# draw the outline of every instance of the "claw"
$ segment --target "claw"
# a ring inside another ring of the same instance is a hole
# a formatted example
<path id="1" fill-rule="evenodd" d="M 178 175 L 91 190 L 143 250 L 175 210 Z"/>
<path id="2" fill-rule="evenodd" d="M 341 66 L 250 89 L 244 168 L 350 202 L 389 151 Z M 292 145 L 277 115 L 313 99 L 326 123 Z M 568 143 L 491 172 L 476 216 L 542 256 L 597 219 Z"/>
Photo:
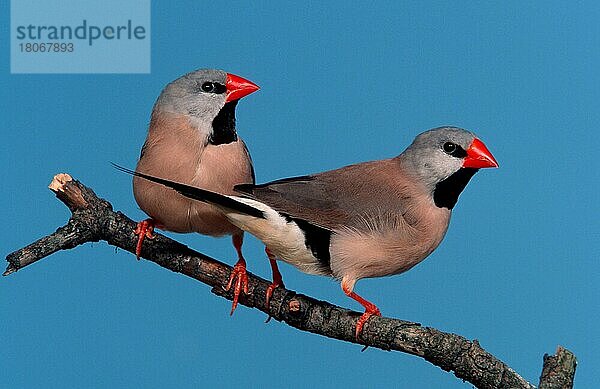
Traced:
<path id="1" fill-rule="evenodd" d="M 232 236 L 232 242 L 238 255 L 238 261 L 234 266 L 225 290 L 228 291 L 234 286 L 234 294 L 230 316 L 232 315 L 237 307 L 240 293 L 243 291 L 245 294 L 249 294 L 248 285 L 248 278 L 246 268 L 246 263 L 242 253 L 243 235 L 236 235 L 238 234 Z"/>
<path id="2" fill-rule="evenodd" d="M 147 219 L 138 223 L 134 232 L 138 237 L 136 248 L 136 257 L 138 261 L 140 258 L 143 242 L 145 238 L 151 239 L 155 238 L 153 233 L 156 222 L 152 219 Z"/>
<path id="3" fill-rule="evenodd" d="M 381 316 L 380 310 L 372 303 L 366 300 L 357 294 L 353 292 L 355 280 L 350 280 L 343 278 L 341 285 L 343 290 L 346 295 L 351 298 L 360 303 L 365 309 L 365 311 L 358 320 L 356 326 L 355 333 L 355 337 L 358 342 L 359 337 L 365 324 L 371 316 Z"/>
<path id="4" fill-rule="evenodd" d="M 231 310 L 230 315 L 232 315 L 237 307 L 241 290 L 246 294 L 250 293 L 249 292 L 248 287 L 248 278 L 246 270 L 246 264 L 244 259 L 240 259 L 234 266 L 232 271 L 227 285 L 225 289 L 227 292 L 234 286 L 234 293 L 232 306 Z"/>
<path id="5" fill-rule="evenodd" d="M 268 287 L 266 291 L 266 295 L 265 304 L 267 308 L 270 306 L 270 300 L 272 296 L 274 290 L 279 287 L 285 288 L 285 286 L 282 282 L 278 283 L 274 281 Z"/>
<path id="6" fill-rule="evenodd" d="M 356 340 L 358 340 L 361 333 L 364 325 L 368 320 L 371 316 L 381 316 L 381 314 L 379 310 L 376 306 L 372 305 L 372 309 L 367 308 L 363 314 L 359 319 L 357 322 L 356 326 L 355 333 Z"/>

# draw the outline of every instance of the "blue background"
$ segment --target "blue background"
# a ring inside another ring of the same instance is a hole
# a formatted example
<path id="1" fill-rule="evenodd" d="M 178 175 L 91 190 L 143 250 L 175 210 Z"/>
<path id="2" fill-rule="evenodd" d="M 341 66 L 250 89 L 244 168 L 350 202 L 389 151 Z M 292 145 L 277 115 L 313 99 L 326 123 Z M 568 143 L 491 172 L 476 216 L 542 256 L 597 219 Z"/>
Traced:
<path id="1" fill-rule="evenodd" d="M 154 2 L 152 10 L 152 73 L 148 75 L 9 75 L 9 9 L 2 2 L 1 120 L 3 181 L 1 191 L 3 228 L 0 233 L 0 252 L 5 255 L 65 224 L 70 212 L 45 188 L 55 173 L 69 172 L 134 219 L 145 218 L 134 202 L 128 177 L 112 169 L 109 160 L 133 168 L 145 135 L 151 107 L 165 83 L 199 67 L 218 67 L 255 81 L 263 90 L 244 99 L 237 108 L 238 129 L 252 152 L 259 181 L 330 169 L 351 163 L 397 155 L 421 131 L 447 123 L 476 131 L 501 163 L 501 169 L 481 171 L 462 194 L 445 241 L 426 261 L 404 275 L 358 282 L 356 291 L 379 305 L 384 315 L 418 322 L 476 340 L 534 384 L 538 382 L 543 353 L 553 353 L 559 343 L 578 355 L 577 387 L 592 387 L 600 383 L 598 261 L 600 253 L 598 135 L 600 88 L 600 7 L 597 2 L 513 2 L 491 3 L 419 2 L 418 6 L 394 2 L 365 5 L 355 2 L 262 5 L 190 1 L 176 3 Z M 223 386 L 344 387 L 465 388 L 469 385 L 417 357 L 374 349 L 361 353 L 360 347 L 301 332 L 274 321 L 264 325 L 265 314 L 241 306 L 230 319 L 230 302 L 213 296 L 205 285 L 98 242 L 57 254 L 0 281 L 1 385 L 16 387 L 193 387 L 204 383 Z M 304 275 L 282 264 L 283 279 L 291 289 L 359 310 L 330 279 Z M 233 265 L 235 254 L 228 239 L 175 235 L 177 239 Z M 268 262 L 255 239 L 247 239 L 245 250 L 251 272 L 269 277 Z"/>

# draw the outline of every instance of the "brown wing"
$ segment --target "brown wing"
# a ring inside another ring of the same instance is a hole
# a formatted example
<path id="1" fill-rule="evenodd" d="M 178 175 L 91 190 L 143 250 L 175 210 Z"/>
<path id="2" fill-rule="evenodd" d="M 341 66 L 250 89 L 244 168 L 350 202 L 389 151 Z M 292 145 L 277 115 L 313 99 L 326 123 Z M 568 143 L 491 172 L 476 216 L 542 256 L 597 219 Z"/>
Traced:
<path id="1" fill-rule="evenodd" d="M 397 202 L 398 197 L 393 194 L 397 192 L 393 187 L 397 181 L 393 174 L 397 166 L 390 160 L 384 160 L 351 165 L 343 168 L 312 175 L 288 178 L 259 185 L 237 185 L 235 190 L 249 197 L 265 203 L 276 210 L 293 218 L 302 219 L 312 224 L 329 229 L 335 229 L 341 226 L 352 226 L 367 215 L 382 211 L 387 213 L 389 209 L 395 212 L 401 211 Z"/>

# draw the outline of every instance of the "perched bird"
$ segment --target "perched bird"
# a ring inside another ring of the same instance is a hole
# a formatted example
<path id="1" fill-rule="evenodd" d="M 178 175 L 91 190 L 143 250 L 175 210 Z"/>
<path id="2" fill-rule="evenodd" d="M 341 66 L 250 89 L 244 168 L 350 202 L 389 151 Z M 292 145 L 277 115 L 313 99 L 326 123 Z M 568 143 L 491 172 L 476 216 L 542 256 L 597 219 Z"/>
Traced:
<path id="1" fill-rule="evenodd" d="M 472 133 L 456 127 L 441 127 L 421 133 L 404 152 L 393 158 L 351 165 L 339 169 L 316 174 L 279 180 L 260 185 L 247 184 L 235 186 L 239 196 L 225 196 L 172 181 L 129 171 L 139 177 L 165 185 L 190 198 L 215 205 L 231 223 L 259 238 L 276 258 L 288 263 L 307 273 L 331 276 L 341 281 L 341 287 L 345 294 L 362 305 L 365 311 L 356 324 L 355 334 L 357 339 L 368 317 L 381 314 L 377 307 L 353 291 L 356 281 L 363 278 L 389 276 L 407 271 L 425 258 L 439 245 L 447 230 L 452 210 L 460 194 L 474 174 L 481 168 L 499 167 L 496 161 L 484 144 Z"/>
<path id="2" fill-rule="evenodd" d="M 208 189 L 222 194 L 232 194 L 235 184 L 253 184 L 255 180 L 252 162 L 246 145 L 236 134 L 235 109 L 239 99 L 258 90 L 258 86 L 243 78 L 220 70 L 200 69 L 187 74 L 170 83 L 163 89 L 154 106 L 147 136 L 136 168 L 137 172 L 171 178 L 179 182 Z M 195 232 L 212 236 L 230 235 L 239 258 L 227 289 L 234 283 L 238 295 L 241 288 L 247 290 L 246 264 L 242 253 L 243 231 L 231 223 L 221 211 L 212 205 L 191 200 L 168 189 L 134 176 L 133 183 L 133 192 L 138 205 L 150 218 L 139 223 L 135 232 L 139 235 L 136 254 L 139 260 L 144 237 L 152 238 L 154 227 L 181 233 Z M 237 303 L 236 299 L 232 308 L 232 314 Z"/>

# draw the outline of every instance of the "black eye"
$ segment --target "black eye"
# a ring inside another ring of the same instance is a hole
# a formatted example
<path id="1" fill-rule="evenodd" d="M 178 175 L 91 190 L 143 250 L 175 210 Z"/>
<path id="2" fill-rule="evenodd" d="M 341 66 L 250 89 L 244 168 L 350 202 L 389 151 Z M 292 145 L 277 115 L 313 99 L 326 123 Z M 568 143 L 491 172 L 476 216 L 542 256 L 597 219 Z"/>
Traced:
<path id="1" fill-rule="evenodd" d="M 443 144 L 443 149 L 446 153 L 451 154 L 457 149 L 457 145 L 451 142 L 447 142 Z"/>
<path id="2" fill-rule="evenodd" d="M 447 142 L 443 144 L 442 148 L 444 152 L 456 158 L 463 158 L 467 156 L 467 152 L 459 145 L 452 142 Z"/>
<path id="3" fill-rule="evenodd" d="M 209 82 L 206 82 L 202 84 L 201 89 L 205 92 L 212 92 L 214 88 L 214 87 L 213 83 Z"/>

